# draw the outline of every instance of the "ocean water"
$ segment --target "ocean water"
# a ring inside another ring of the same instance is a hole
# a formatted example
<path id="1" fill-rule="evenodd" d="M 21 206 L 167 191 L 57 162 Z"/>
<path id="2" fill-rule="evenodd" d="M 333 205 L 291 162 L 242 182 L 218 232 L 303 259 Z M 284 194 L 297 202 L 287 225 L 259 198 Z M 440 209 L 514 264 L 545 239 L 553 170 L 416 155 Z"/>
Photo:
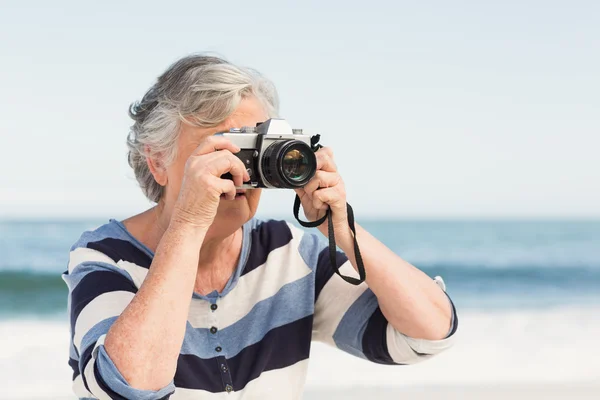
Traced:
<path id="1" fill-rule="evenodd" d="M 411 367 L 389 367 L 370 364 L 319 344 L 314 344 L 307 386 L 314 388 L 359 385 L 466 384 L 532 382 L 600 382 L 600 227 L 599 221 L 367 221 L 361 224 L 404 258 L 432 276 L 442 275 L 459 312 L 458 342 L 453 349 L 427 362 Z M 83 231 L 100 225 L 105 221 L 59 221 L 13 222 L 0 222 L 0 368 L 1 398 L 68 398 L 70 391 L 70 374 L 68 366 L 68 332 L 66 316 L 66 286 L 59 275 L 66 269 L 69 248 Z"/>

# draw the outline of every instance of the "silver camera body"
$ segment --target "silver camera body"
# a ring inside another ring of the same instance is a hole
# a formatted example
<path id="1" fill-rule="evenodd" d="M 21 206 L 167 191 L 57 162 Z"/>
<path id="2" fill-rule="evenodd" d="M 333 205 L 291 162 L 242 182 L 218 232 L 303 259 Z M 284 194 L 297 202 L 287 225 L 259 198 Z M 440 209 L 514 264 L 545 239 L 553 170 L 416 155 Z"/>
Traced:
<path id="1" fill-rule="evenodd" d="M 269 188 L 300 188 L 304 186 L 314 177 L 317 167 L 316 157 L 312 148 L 311 137 L 303 134 L 301 129 L 292 129 L 286 120 L 272 118 L 254 127 L 233 128 L 226 132 L 216 134 L 229 140 L 242 150 L 235 155 L 244 163 L 251 180 L 245 183 L 238 189 Z M 231 179 L 231 174 L 225 174 L 221 177 Z"/>

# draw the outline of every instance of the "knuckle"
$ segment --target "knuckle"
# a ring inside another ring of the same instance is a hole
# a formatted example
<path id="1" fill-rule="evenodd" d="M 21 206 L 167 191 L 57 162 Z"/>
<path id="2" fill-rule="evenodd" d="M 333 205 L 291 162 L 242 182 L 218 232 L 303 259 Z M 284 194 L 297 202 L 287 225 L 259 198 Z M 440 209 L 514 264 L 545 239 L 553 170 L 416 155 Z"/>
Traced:
<path id="1" fill-rule="evenodd" d="M 205 141 L 206 144 L 213 144 L 217 141 L 217 137 L 213 135 L 209 135 L 211 136 L 206 137 L 204 141 Z"/>
<path id="2" fill-rule="evenodd" d="M 201 185 L 205 187 L 210 187 L 214 186 L 214 182 L 211 180 L 209 175 L 207 174 L 203 174 L 199 176 L 198 180 Z"/>

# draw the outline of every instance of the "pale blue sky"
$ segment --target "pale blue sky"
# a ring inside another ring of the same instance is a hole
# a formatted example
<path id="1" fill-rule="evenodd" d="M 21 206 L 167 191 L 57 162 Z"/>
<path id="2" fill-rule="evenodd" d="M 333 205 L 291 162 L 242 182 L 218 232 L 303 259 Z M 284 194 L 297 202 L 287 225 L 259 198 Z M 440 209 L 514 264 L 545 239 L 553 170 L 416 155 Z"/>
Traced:
<path id="1" fill-rule="evenodd" d="M 592 1 L 358 1 L 233 1 L 104 1 L 95 6 L 79 1 L 1 1 L 0 12 L 0 217 L 77 216 L 122 217 L 148 207 L 126 162 L 124 144 L 130 122 L 126 113 L 129 103 L 141 97 L 158 74 L 179 57 L 196 51 L 215 51 L 231 60 L 261 70 L 277 84 L 282 102 L 282 113 L 294 126 L 322 135 L 324 143 L 333 147 L 353 205 L 360 216 L 433 217 L 600 217 L 600 2 Z M 263 196 L 262 214 L 291 216 L 292 194 L 288 191 L 270 191 Z"/>

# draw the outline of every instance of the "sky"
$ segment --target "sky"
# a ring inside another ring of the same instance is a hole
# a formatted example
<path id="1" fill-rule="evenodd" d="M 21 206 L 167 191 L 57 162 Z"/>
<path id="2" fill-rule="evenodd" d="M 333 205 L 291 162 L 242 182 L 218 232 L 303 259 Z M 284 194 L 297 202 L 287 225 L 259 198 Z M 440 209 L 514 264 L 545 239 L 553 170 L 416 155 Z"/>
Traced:
<path id="1" fill-rule="evenodd" d="M 159 74 L 178 58 L 196 52 L 215 52 L 231 61 L 260 70 L 276 84 L 281 98 L 281 115 L 294 127 L 322 135 L 322 142 L 332 148 L 356 215 L 372 218 L 600 218 L 600 1 L 301 1 L 105 1 L 96 3 L 76 1 L 0 1 L 0 218 L 124 218 L 151 206 L 141 193 L 126 160 L 125 140 L 132 121 L 126 116 L 129 103 L 140 99 Z M 287 189 L 264 192 L 259 214 L 291 217 L 293 194 Z"/>

